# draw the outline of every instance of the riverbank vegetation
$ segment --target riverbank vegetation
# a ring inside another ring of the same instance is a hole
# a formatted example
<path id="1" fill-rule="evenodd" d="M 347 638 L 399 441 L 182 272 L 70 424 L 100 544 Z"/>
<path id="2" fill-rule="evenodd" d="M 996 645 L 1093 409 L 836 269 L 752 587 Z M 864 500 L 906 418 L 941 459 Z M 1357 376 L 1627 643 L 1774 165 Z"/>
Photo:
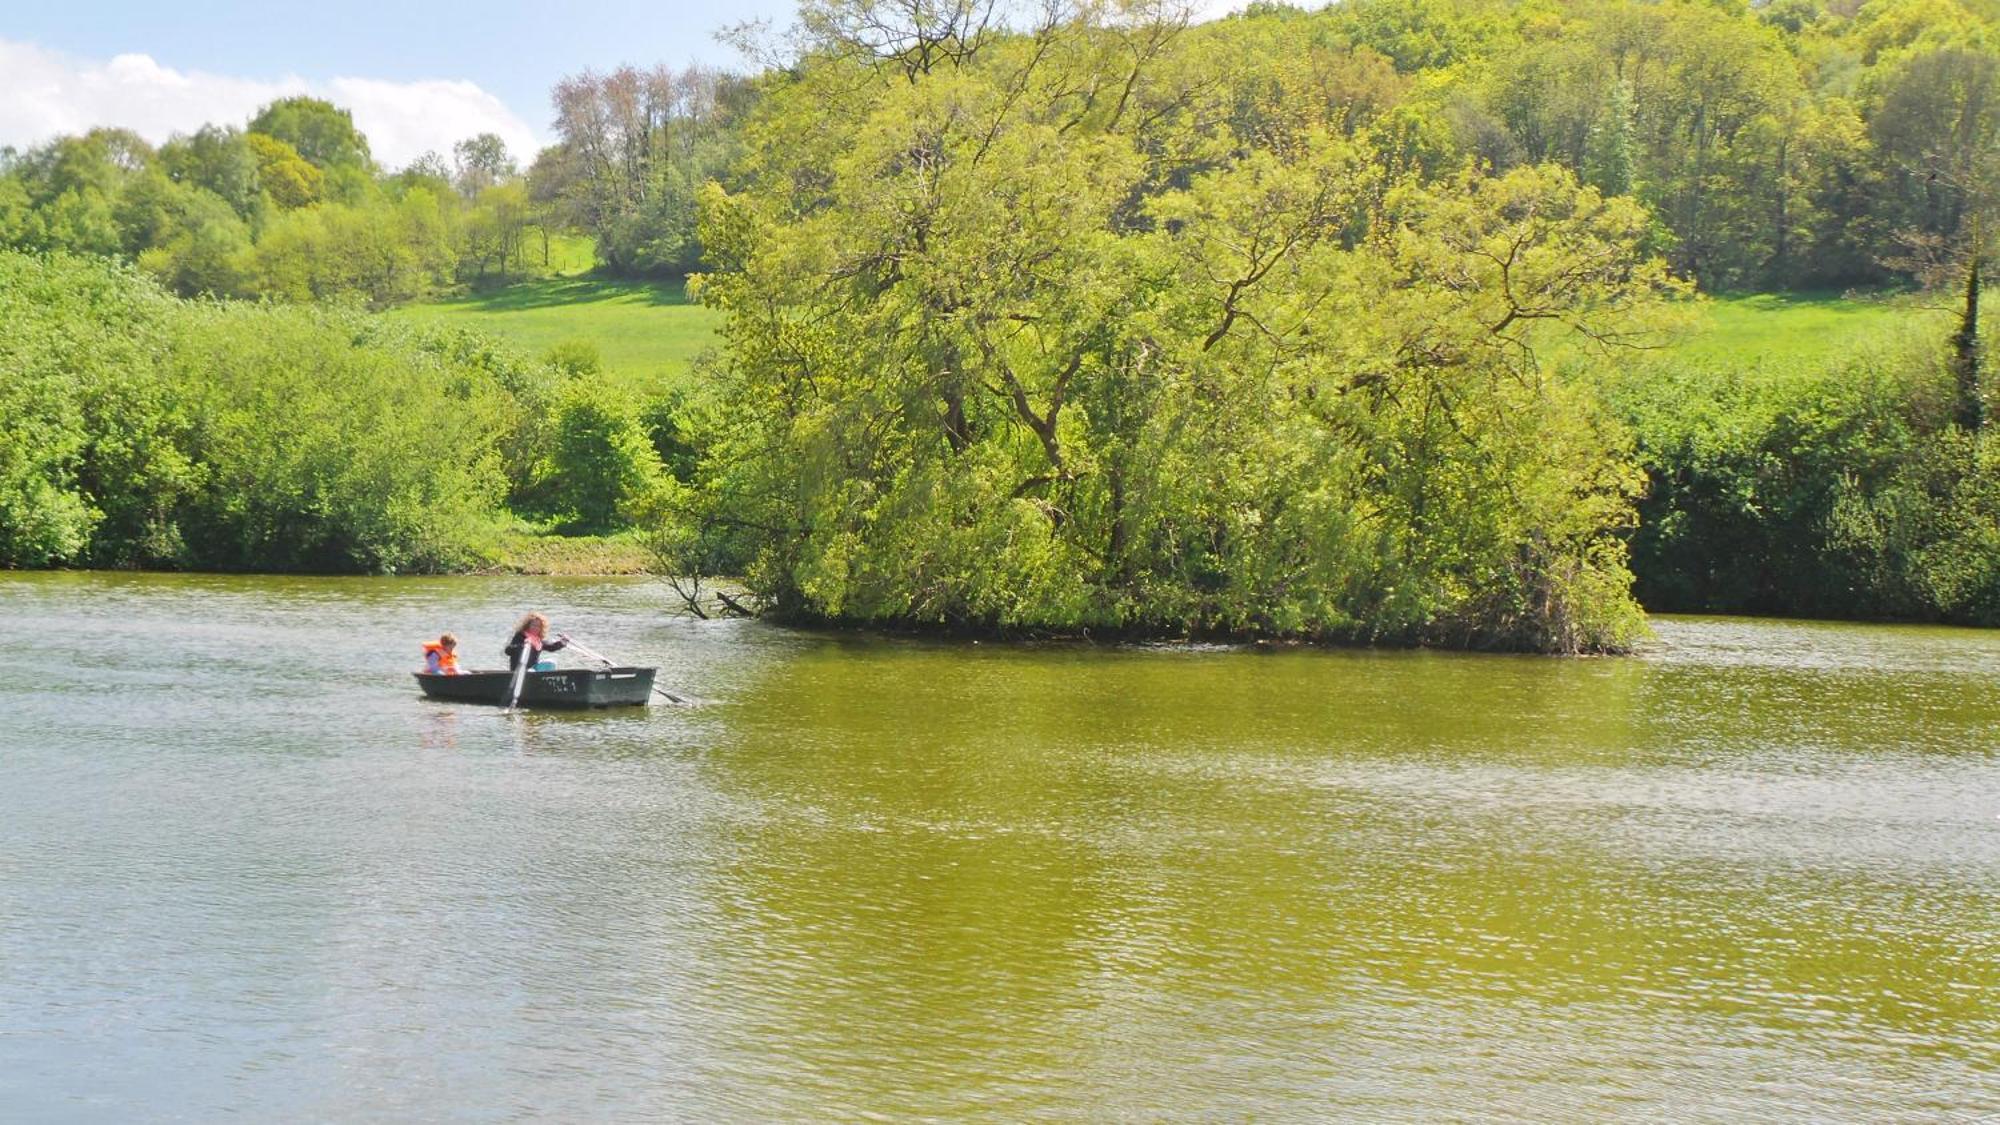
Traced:
<path id="1" fill-rule="evenodd" d="M 1572 651 L 1626 646 L 1647 607 L 2000 623 L 2000 504 L 1980 270 L 2000 221 L 2000 71 L 1995 12 L 1982 2 L 1354 0 L 1313 13 L 1269 4 L 1192 28 L 1155 7 L 812 0 L 759 75 L 629 68 L 574 77 L 556 90 L 556 143 L 521 170 L 487 139 L 392 173 L 336 108 L 300 98 L 157 148 L 105 129 L 0 159 L 0 239 L 7 311 L 29 327 L 0 343 L 29 441 L 0 452 L 0 563 L 391 569 L 494 566 L 508 526 L 623 537 L 691 574 L 741 573 L 763 606 L 794 619 L 1029 631 L 1191 632 Z M 600 274 L 553 277 L 574 240 L 589 239 Z"/>
<path id="2" fill-rule="evenodd" d="M 588 371 L 527 355 L 465 330 L 401 324 L 351 308 L 246 304 L 175 298 L 133 270 L 100 259 L 0 252 L 0 413 L 8 419 L 7 440 L 0 442 L 0 564 L 342 572 L 432 571 L 526 566 L 563 552 L 511 531 L 525 518 L 557 531 L 601 532 L 664 471 L 650 435 L 671 423 L 621 399 L 607 403 Z"/>
<path id="3" fill-rule="evenodd" d="M 1732 361 L 1699 348 L 1634 367 L 1609 381 L 1609 398 L 1637 438 L 1637 454 L 1649 480 L 1632 541 L 1638 595 L 1649 609 L 2000 624 L 2000 442 L 1988 428 L 1959 424 L 1956 382 L 1941 341 L 1951 317 L 1916 310 L 1903 323 L 1838 350 L 1799 349 Z"/>
<path id="4" fill-rule="evenodd" d="M 1357 3 L 1310 14 L 1274 9 L 1186 32 L 1140 14 L 1057 18 L 1003 35 L 967 5 L 899 25 L 886 5 L 829 5 L 795 65 L 769 77 L 749 118 L 739 187 L 711 189 L 701 231 L 712 265 L 700 293 L 728 315 L 725 412 L 691 512 L 744 554 L 752 586 L 796 617 L 966 626 L 1209 631 L 1570 650 L 1620 647 L 1635 630 L 1628 543 L 1663 602 L 1992 619 L 1990 447 L 1982 440 L 1977 348 L 1958 349 L 1976 377 L 1953 382 L 1944 338 L 1892 356 L 1843 358 L 1815 378 L 1762 379 L 1747 397 L 1693 369 L 1632 386 L 1618 376 L 1665 339 L 1689 281 L 1712 286 L 1876 281 L 1967 273 L 2000 115 L 1977 81 L 1995 62 L 1980 35 L 1867 10 L 1850 20 L 1713 6 Z M 1692 511 L 1708 488 L 1735 489 L 1758 527 L 1746 538 Z M 1704 417 L 1728 436 L 1729 455 L 1683 438 Z M 1814 82 L 1834 65 L 1864 68 L 1837 98 Z M 1769 577 L 1705 572 L 1748 551 Z"/>

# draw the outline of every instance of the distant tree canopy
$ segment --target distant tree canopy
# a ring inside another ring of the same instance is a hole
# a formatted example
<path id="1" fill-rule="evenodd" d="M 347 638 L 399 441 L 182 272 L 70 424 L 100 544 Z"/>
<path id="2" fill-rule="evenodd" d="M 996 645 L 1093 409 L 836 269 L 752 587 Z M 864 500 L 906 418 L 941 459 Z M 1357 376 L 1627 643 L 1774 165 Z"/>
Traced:
<path id="1" fill-rule="evenodd" d="M 542 153 L 530 174 L 537 194 L 551 203 L 569 224 L 594 236 L 600 261 L 616 272 L 683 274 L 698 267 L 702 249 L 696 232 L 697 192 L 708 181 L 727 178 L 739 144 L 734 126 L 752 91 L 746 80 L 711 70 L 623 67 L 605 74 L 588 72 L 563 80 L 554 90 L 558 144 Z"/>
<path id="2" fill-rule="evenodd" d="M 277 100 L 265 107 L 249 122 L 248 131 L 284 141 L 306 160 L 322 170 L 350 167 L 365 168 L 372 164 L 368 143 L 355 127 L 350 113 L 324 100 L 302 96 Z"/>
<path id="3" fill-rule="evenodd" d="M 254 116 L 247 130 L 212 124 L 154 149 L 131 132 L 106 128 L 56 140 L 0 163 L 0 247 L 111 255 L 131 260 L 178 293 L 291 300 L 356 299 L 379 306 L 418 298 L 470 280 L 534 272 L 545 265 L 529 232 L 558 220 L 534 203 L 501 139 L 488 133 L 460 143 L 456 173 L 433 156 L 394 174 L 382 174 L 347 112 L 315 98 L 292 98 L 273 103 Z"/>
<path id="4" fill-rule="evenodd" d="M 1653 213 L 1670 266 L 1709 289 L 1831 287 L 1928 280 L 1921 262 L 1963 254 L 1975 228 L 1992 231 L 2000 169 L 2000 46 L 1994 9 L 1982 0 L 1776 0 L 1760 5 L 1702 0 L 1348 0 L 1313 12 L 1262 2 L 1235 16 L 1186 29 L 1157 63 L 1183 70 L 1187 85 L 1228 83 L 1232 98 L 1186 128 L 1214 140 L 1223 128 L 1250 147 L 1294 142 L 1308 124 L 1350 140 L 1363 132 L 1402 169 L 1435 179 L 1469 166 L 1494 175 L 1522 165 L 1558 164 L 1603 194 L 1636 196 Z M 522 178 L 521 195 L 496 200 L 462 259 L 425 287 L 529 267 L 521 225 L 556 226 L 590 235 L 602 266 L 619 273 L 682 274 L 702 267 L 697 197 L 709 181 L 739 190 L 758 173 L 745 156 L 758 145 L 751 112 L 766 92 L 793 79 L 799 60 L 783 59 L 751 78 L 701 68 L 627 67 L 566 77 L 554 90 L 556 144 L 536 154 L 510 154 L 493 134 L 465 139 L 416 178 L 442 179 L 459 195 L 447 212 L 479 211 L 485 191 Z M 407 172 L 384 176 L 348 112 L 315 97 L 290 97 L 263 107 L 242 130 L 214 125 L 153 150 L 133 135 L 110 129 L 52 142 L 12 159 L 0 183 L 0 245 L 136 255 L 164 244 L 137 244 L 114 229 L 117 198 L 130 178 L 154 167 L 180 188 L 213 193 L 238 217 L 254 245 L 270 212 L 333 205 L 369 212 L 407 185 Z M 845 41 L 921 75 L 961 58 L 954 35 L 979 51 L 1027 39 L 1039 12 L 1069 19 L 1064 1 L 1045 8 L 934 0 L 807 0 L 791 45 L 812 58 Z M 219 275 L 167 252 L 153 256 L 172 285 L 235 293 L 259 272 L 240 258 Z M 211 225 L 196 240 L 213 249 L 226 236 Z M 399 300 L 401 284 L 368 297 Z"/>

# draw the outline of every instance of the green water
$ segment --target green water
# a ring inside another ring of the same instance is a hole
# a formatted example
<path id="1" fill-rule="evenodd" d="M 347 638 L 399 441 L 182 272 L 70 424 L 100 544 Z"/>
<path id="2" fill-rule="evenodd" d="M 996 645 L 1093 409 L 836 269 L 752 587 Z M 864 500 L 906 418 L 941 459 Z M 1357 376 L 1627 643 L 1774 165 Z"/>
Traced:
<path id="1" fill-rule="evenodd" d="M 516 579 L 341 580 L 0 574 L 0 608 L 15 641 L 0 710 L 0 1117 L 28 1119 L 850 1119 L 867 1115 L 1067 1119 L 1826 1118 L 1916 1120 L 2000 1111 L 2000 633 L 1672 619 L 1640 658 L 1584 661 L 1443 654 L 971 645 L 799 634 L 754 623 L 672 620 L 661 590 L 643 582 Z M 660 682 L 710 699 L 697 709 L 517 716 L 420 700 L 408 676 L 422 639 L 451 628 L 473 666 L 492 664 L 513 617 L 530 607 L 598 650 L 661 666 Z"/>

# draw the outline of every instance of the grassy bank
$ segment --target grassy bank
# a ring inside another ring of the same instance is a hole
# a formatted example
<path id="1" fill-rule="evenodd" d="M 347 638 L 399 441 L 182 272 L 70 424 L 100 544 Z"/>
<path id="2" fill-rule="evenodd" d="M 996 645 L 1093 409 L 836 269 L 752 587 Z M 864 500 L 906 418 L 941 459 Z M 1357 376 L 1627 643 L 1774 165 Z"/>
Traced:
<path id="1" fill-rule="evenodd" d="M 498 544 L 496 560 L 482 573 L 567 576 L 605 576 L 649 574 L 658 567 L 652 556 L 630 533 L 608 536 L 565 536 L 515 530 L 505 533 Z"/>

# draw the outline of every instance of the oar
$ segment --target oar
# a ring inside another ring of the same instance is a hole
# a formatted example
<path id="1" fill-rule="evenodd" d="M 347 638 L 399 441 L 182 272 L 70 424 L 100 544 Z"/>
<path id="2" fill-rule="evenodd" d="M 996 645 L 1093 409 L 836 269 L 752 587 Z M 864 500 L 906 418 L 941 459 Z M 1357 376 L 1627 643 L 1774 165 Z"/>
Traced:
<path id="1" fill-rule="evenodd" d="M 519 661 L 516 665 L 513 673 L 508 711 L 517 709 L 531 655 L 524 640 Z"/>
<path id="2" fill-rule="evenodd" d="M 617 666 L 615 661 L 571 639 L 565 638 L 566 646 L 585 658 L 595 660 L 609 667 Z M 693 701 L 654 685 L 651 690 L 655 694 L 676 705 L 690 705 Z"/>

